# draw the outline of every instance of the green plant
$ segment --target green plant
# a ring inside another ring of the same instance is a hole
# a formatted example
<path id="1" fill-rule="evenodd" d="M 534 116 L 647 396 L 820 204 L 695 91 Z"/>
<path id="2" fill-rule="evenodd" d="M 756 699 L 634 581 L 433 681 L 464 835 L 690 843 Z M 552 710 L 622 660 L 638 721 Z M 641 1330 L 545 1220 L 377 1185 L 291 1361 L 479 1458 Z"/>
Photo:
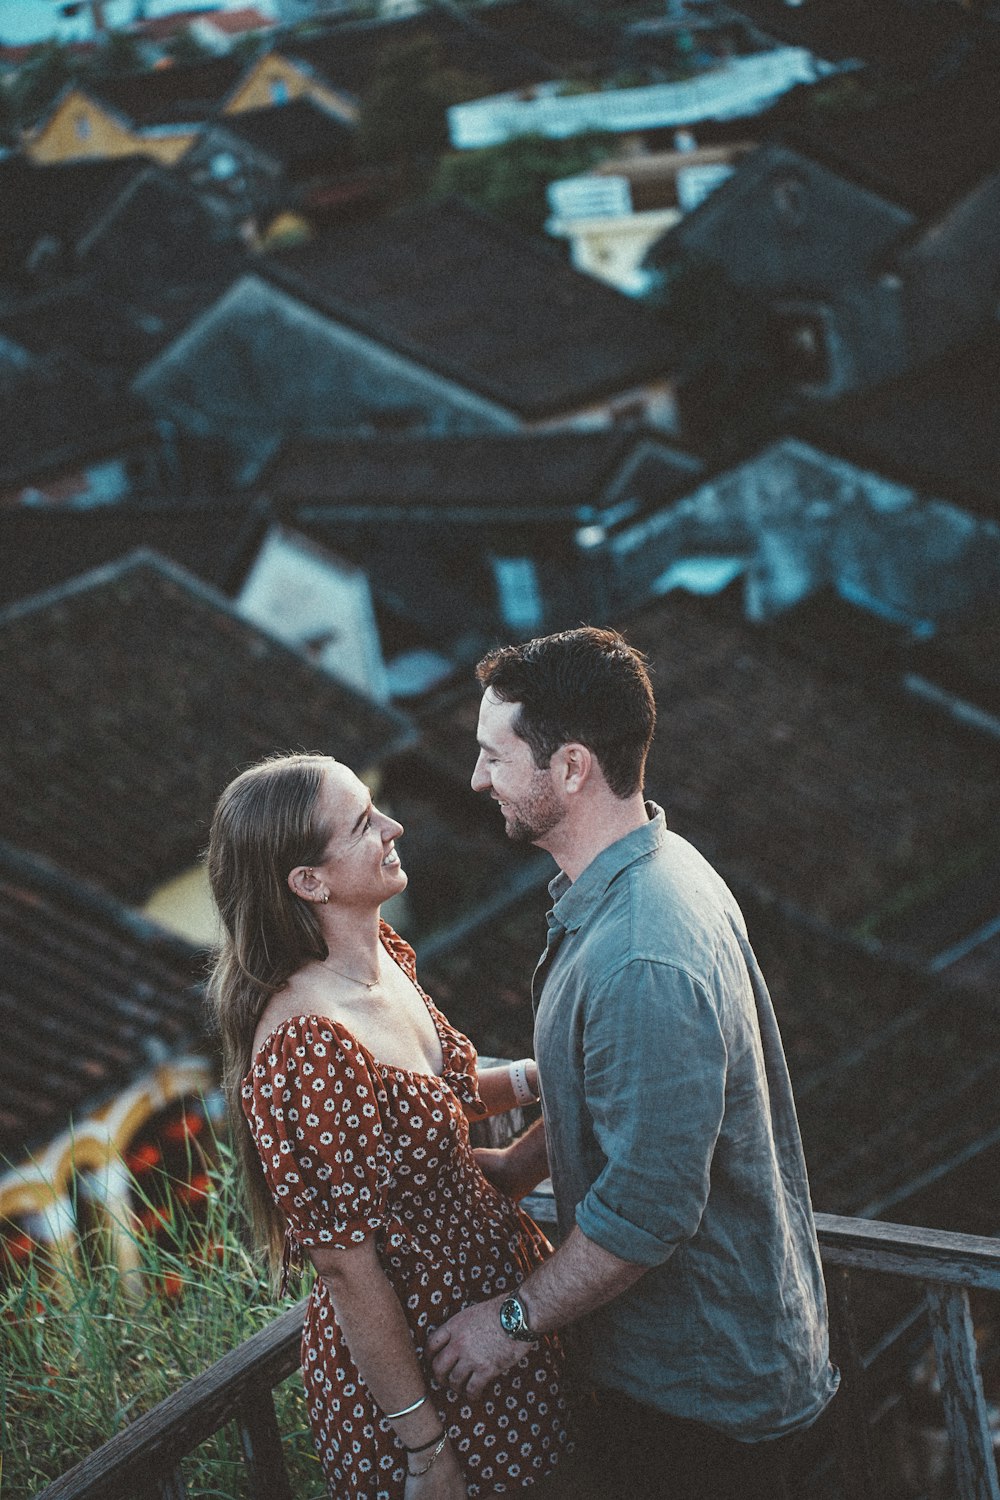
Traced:
<path id="1" fill-rule="evenodd" d="M 282 1308 L 269 1293 L 263 1268 L 248 1252 L 230 1152 L 218 1145 L 210 1175 L 211 1188 L 196 1222 L 171 1203 L 168 1195 L 130 1184 L 145 1218 L 156 1213 L 156 1237 L 131 1223 L 105 1222 L 85 1232 L 75 1253 L 51 1257 L 38 1250 L 11 1278 L 0 1298 L 0 1448 L 8 1494 L 26 1495 L 50 1481 L 271 1320 Z M 309 1432 L 300 1378 L 293 1376 L 274 1392 L 289 1474 L 297 1500 L 317 1500 L 326 1493 Z M 225 1429 L 184 1461 L 185 1478 L 190 1496 L 240 1500 L 245 1490 L 237 1436 Z"/>
<path id="2" fill-rule="evenodd" d="M 429 193 L 434 199 L 455 195 L 528 231 L 541 234 L 548 214 L 546 190 L 551 181 L 584 172 L 611 154 L 617 141 L 602 134 L 583 135 L 565 140 L 554 140 L 528 133 L 496 146 L 447 154 L 441 159 Z"/>

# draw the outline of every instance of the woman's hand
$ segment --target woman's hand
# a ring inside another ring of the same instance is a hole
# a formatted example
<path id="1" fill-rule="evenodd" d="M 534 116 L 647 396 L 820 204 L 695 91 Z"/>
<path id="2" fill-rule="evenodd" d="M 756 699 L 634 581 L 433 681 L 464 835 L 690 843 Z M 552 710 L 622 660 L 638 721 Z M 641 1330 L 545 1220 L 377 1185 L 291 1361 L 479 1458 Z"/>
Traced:
<path id="1" fill-rule="evenodd" d="M 467 1500 L 468 1490 L 455 1453 L 449 1440 L 426 1474 L 419 1476 L 408 1474 L 404 1490 L 404 1500 Z M 412 1461 L 416 1467 L 427 1461 L 428 1455 L 417 1455 Z"/>
<path id="2" fill-rule="evenodd" d="M 502 1148 L 476 1148 L 474 1154 L 480 1169 L 494 1187 L 515 1199 L 519 1199 L 534 1189 L 549 1174 L 543 1121 L 538 1120 L 509 1146 Z"/>
<path id="3" fill-rule="evenodd" d="M 525 1183 L 509 1148 L 498 1148 L 482 1147 L 474 1149 L 474 1155 L 478 1166 L 491 1185 L 512 1198 L 520 1198 L 533 1187 L 535 1183 Z"/>

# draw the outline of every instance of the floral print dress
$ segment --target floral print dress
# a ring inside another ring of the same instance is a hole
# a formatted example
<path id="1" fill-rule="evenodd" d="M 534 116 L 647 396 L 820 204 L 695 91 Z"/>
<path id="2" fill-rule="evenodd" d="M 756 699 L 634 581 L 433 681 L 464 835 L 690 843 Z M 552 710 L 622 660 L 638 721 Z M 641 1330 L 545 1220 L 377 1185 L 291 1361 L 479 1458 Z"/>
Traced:
<path id="1" fill-rule="evenodd" d="M 434 1383 L 425 1349 L 429 1333 L 465 1305 L 514 1290 L 550 1250 L 542 1234 L 512 1200 L 494 1188 L 478 1168 L 470 1144 L 467 1112 L 484 1113 L 477 1091 L 475 1050 L 420 990 L 439 1034 L 445 1061 L 441 1077 L 383 1065 L 338 1022 L 307 1014 L 282 1023 L 265 1039 L 242 1086 L 243 1104 L 270 1188 L 286 1220 L 289 1240 L 296 1250 L 325 1246 L 344 1248 L 375 1235 L 380 1263 L 404 1310 L 431 1395 L 463 1468 L 470 1497 L 517 1492 L 552 1470 L 566 1447 L 565 1409 L 559 1386 L 561 1356 L 557 1340 L 548 1336 L 474 1401 Z M 401 1500 L 406 1479 L 405 1453 L 351 1359 L 326 1284 L 315 1279 L 303 1329 L 302 1359 L 310 1422 L 330 1494 L 337 1500 Z M 415 984 L 414 954 L 384 922 L 381 942 Z"/>

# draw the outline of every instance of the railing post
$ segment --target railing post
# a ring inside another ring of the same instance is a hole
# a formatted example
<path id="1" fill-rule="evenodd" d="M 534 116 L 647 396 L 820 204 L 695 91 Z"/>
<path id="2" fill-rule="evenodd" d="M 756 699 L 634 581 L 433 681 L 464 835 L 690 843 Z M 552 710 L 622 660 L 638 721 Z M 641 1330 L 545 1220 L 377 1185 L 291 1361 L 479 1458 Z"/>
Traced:
<path id="1" fill-rule="evenodd" d="M 967 1291 L 937 1283 L 929 1283 L 926 1292 L 945 1418 L 951 1442 L 960 1500 L 1000 1500 L 1000 1491 Z"/>
<path id="2" fill-rule="evenodd" d="M 181 1466 L 178 1465 L 167 1475 L 156 1480 L 156 1491 L 158 1500 L 187 1500 L 188 1493 Z"/>
<path id="3" fill-rule="evenodd" d="M 293 1500 L 285 1465 L 281 1439 L 272 1392 L 269 1388 L 259 1386 L 245 1393 L 239 1405 L 237 1421 L 240 1442 L 247 1470 L 252 1500 Z"/>
<path id="4" fill-rule="evenodd" d="M 859 1350 L 850 1291 L 850 1270 L 837 1267 L 828 1272 L 828 1289 L 830 1296 L 831 1354 L 841 1373 L 841 1383 L 831 1415 L 834 1420 L 835 1438 L 846 1500 L 879 1500 L 882 1493 L 872 1445 L 865 1388 L 866 1377 Z"/>

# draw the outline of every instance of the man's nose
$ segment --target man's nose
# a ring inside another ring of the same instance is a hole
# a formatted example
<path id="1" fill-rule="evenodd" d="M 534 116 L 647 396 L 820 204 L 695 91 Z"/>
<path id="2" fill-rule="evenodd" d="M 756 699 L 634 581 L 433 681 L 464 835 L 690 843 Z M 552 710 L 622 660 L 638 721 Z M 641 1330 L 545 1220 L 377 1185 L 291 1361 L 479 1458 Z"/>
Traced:
<path id="1" fill-rule="evenodd" d="M 471 780 L 472 789 L 476 792 L 486 791 L 491 784 L 488 772 L 485 767 L 485 757 L 480 754 L 475 765 Z"/>

